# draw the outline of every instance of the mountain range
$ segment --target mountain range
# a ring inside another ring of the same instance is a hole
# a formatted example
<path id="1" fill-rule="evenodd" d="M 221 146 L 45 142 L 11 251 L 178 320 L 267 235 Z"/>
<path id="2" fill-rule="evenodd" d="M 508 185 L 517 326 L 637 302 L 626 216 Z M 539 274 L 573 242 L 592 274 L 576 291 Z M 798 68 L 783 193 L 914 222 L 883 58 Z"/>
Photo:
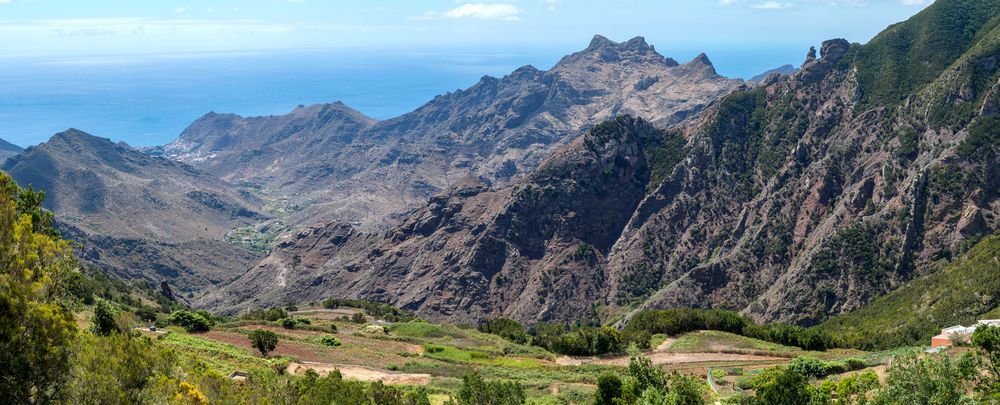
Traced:
<path id="1" fill-rule="evenodd" d="M 180 136 L 157 153 L 185 162 L 224 179 L 249 181 L 290 196 L 304 209 L 286 219 L 293 224 L 306 227 L 323 218 L 359 223 L 363 229 L 383 229 L 400 221 L 400 215 L 421 205 L 430 197 L 470 174 L 502 185 L 538 166 L 552 151 L 576 138 L 582 131 L 619 114 L 654 117 L 657 125 L 668 126 L 697 113 L 714 99 L 735 89 L 741 82 L 719 76 L 705 54 L 683 65 L 661 55 L 640 37 L 620 44 L 597 35 L 586 49 L 563 58 L 547 72 L 527 65 L 502 78 L 486 77 L 468 89 L 439 96 L 414 111 L 379 123 L 340 103 L 300 107 L 288 115 L 250 118 L 210 113 L 197 121 Z"/>
<path id="2" fill-rule="evenodd" d="M 894 25 L 863 46 L 840 39 L 823 42 L 819 55 L 811 49 L 800 71 L 787 76 L 773 75 L 759 86 L 745 86 L 721 98 L 690 119 L 662 131 L 640 118 L 619 118 L 561 146 L 534 170 L 506 185 L 471 180 L 438 195 L 387 232 L 369 235 L 341 222 L 312 227 L 281 243 L 267 259 L 229 286 L 206 297 L 201 303 L 225 311 L 326 296 L 353 296 L 388 301 L 429 318 L 465 322 L 501 315 L 527 321 L 615 320 L 643 308 L 714 307 L 736 309 L 756 319 L 809 325 L 852 311 L 924 274 L 929 274 L 980 237 L 997 229 L 1000 190 L 996 181 L 1000 39 L 1000 6 L 990 2 L 939 1 L 904 23 Z M 662 116 L 636 115 L 663 124 Z"/>
<path id="3" fill-rule="evenodd" d="M 566 56 L 547 72 L 527 65 L 502 78 L 486 77 L 470 88 L 439 96 L 412 112 L 379 122 L 341 103 L 298 107 L 286 116 L 250 117 L 212 113 L 202 116 L 170 144 L 142 151 L 71 130 L 25 151 L 2 165 L 18 182 L 44 189 L 64 233 L 83 242 L 84 259 L 126 278 L 167 279 L 192 294 L 195 305 L 230 314 L 253 308 L 338 297 L 370 299 L 390 303 L 429 319 L 468 323 L 503 316 L 526 322 L 624 321 L 641 309 L 681 307 L 727 308 L 759 321 L 814 325 L 885 301 L 899 302 L 912 280 L 932 280 L 1000 224 L 1000 135 L 1000 5 L 989 1 L 939 0 L 907 21 L 891 26 L 864 45 L 835 38 L 808 52 L 800 68 L 783 67 L 748 83 L 719 76 L 704 54 L 684 65 L 663 56 L 640 37 L 620 44 L 597 35 L 584 51 Z"/>

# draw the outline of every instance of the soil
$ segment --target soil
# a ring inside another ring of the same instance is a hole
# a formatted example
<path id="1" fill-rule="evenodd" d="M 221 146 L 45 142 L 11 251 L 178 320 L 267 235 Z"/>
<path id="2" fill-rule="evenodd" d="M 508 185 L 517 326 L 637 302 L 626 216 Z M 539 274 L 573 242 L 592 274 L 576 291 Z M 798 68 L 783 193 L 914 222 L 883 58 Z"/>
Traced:
<path id="1" fill-rule="evenodd" d="M 365 367 L 349 365 L 338 365 L 326 363 L 314 362 L 301 362 L 303 363 L 291 362 L 286 370 L 290 374 L 304 374 L 307 370 L 311 369 L 322 375 L 326 375 L 335 370 L 339 370 L 345 379 L 356 380 L 370 382 L 381 382 L 385 384 L 402 385 L 425 385 L 429 383 L 431 375 L 425 374 L 389 373 Z"/>

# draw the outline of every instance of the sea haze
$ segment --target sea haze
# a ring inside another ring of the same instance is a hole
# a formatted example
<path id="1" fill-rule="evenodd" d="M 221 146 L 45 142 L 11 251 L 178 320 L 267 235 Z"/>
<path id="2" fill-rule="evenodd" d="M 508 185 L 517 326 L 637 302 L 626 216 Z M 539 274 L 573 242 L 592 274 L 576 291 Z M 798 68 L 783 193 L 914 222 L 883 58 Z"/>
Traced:
<path id="1" fill-rule="evenodd" d="M 484 75 L 502 76 L 527 63 L 547 70 L 563 56 L 586 46 L 578 44 L 547 49 L 511 50 L 412 50 L 348 51 L 322 50 L 219 54 L 114 55 L 69 57 L 0 58 L 0 138 L 25 147 L 43 142 L 53 134 L 72 127 L 135 146 L 162 145 L 176 138 L 191 122 L 209 111 L 249 116 L 287 113 L 297 105 L 340 101 L 374 118 L 387 119 L 412 110 L 439 94 L 471 86 Z M 736 49 L 708 53 L 722 75 L 744 78 L 784 63 L 793 63 L 804 50 L 772 50 L 763 58 L 745 58 L 754 50 Z M 659 50 L 683 63 L 701 51 L 695 49 Z"/>

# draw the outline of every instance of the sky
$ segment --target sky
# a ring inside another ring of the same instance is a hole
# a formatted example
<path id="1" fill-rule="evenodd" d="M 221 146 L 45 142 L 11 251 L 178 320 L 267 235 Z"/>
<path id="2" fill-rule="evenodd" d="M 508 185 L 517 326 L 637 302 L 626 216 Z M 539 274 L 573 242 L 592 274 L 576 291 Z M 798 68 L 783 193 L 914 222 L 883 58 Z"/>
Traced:
<path id="1" fill-rule="evenodd" d="M 161 145 L 177 137 L 189 124 L 207 111 L 255 115 L 285 114 L 297 105 L 339 100 L 375 118 L 384 120 L 414 109 L 439 94 L 471 86 L 484 75 L 502 76 L 525 64 L 548 70 L 562 56 L 584 49 L 596 33 L 621 42 L 641 35 L 661 53 L 682 63 L 706 52 L 721 75 L 745 79 L 784 64 L 800 65 L 810 47 L 835 37 L 863 43 L 891 24 L 906 19 L 930 4 L 925 0 L 262 0 L 0 0 L 0 137 L 21 146 L 35 145 L 70 127 L 138 146 Z"/>
<path id="2" fill-rule="evenodd" d="M 257 51 L 274 49 L 345 48 L 379 49 L 410 48 L 553 46 L 586 43 L 595 33 L 623 41 L 641 35 L 660 49 L 717 48 L 721 46 L 754 48 L 814 44 L 836 36 L 863 43 L 890 24 L 907 18 L 928 4 L 930 0 L 506 0 L 478 1 L 428 0 L 65 0 L 0 0 L 0 55 L 6 57 L 52 55 L 150 54 Z"/>

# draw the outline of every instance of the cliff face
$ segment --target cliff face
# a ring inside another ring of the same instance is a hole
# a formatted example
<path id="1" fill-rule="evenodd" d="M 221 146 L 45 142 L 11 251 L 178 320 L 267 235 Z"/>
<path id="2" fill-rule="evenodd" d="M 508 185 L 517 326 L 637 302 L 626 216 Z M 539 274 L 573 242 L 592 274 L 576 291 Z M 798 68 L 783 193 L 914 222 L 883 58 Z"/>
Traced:
<path id="1" fill-rule="evenodd" d="M 511 185 L 496 190 L 480 179 L 467 178 L 434 198 L 384 235 L 362 235 L 348 225 L 332 223 L 307 229 L 279 246 L 271 256 L 224 290 L 207 297 L 203 304 L 232 311 L 247 306 L 278 302 L 293 296 L 300 300 L 316 300 L 329 296 L 359 296 L 395 302 L 429 315 L 463 322 L 501 313 L 520 319 L 573 319 L 596 315 L 593 304 L 603 297 L 606 278 L 601 264 L 644 195 L 653 171 L 646 153 L 660 146 L 669 135 L 640 120 L 624 117 L 599 126 L 555 153 L 536 170 Z"/>
<path id="2" fill-rule="evenodd" d="M 864 46 L 839 40 L 825 41 L 818 58 L 811 52 L 801 70 L 787 77 L 773 76 L 759 86 L 745 87 L 711 104 L 697 116 L 663 132 L 638 119 L 619 118 L 561 147 L 535 170 L 509 184 L 469 183 L 439 195 L 384 234 L 365 235 L 347 225 L 321 225 L 285 242 L 265 261 L 225 289 L 208 297 L 203 303 L 224 310 L 330 296 L 366 297 L 391 302 L 430 318 L 467 322 L 503 314 L 527 322 L 542 320 L 615 319 L 637 309 L 684 306 L 736 308 L 760 321 L 784 321 L 808 325 L 852 310 L 920 275 L 937 271 L 939 264 L 997 228 L 1000 220 L 998 87 L 1000 83 L 1000 8 L 991 2 L 941 0 L 905 23 L 894 25 Z"/>
<path id="3" fill-rule="evenodd" d="M 161 152 L 228 180 L 244 180 L 260 183 L 291 196 L 305 209 L 287 219 L 292 224 L 310 225 L 322 218 L 358 222 L 364 230 L 385 229 L 399 222 L 400 214 L 422 205 L 429 198 L 470 174 L 503 185 L 537 167 L 553 150 L 572 141 L 582 131 L 620 114 L 648 117 L 660 126 L 671 125 L 699 111 L 714 99 L 735 89 L 739 82 L 718 76 L 705 56 L 682 65 L 659 54 L 640 37 L 621 44 L 597 36 L 587 49 L 566 57 L 546 72 L 527 65 L 502 78 L 486 77 L 468 89 L 439 96 L 414 111 L 386 121 L 375 122 L 340 104 L 304 107 L 284 116 L 250 118 L 213 114 L 203 117 Z"/>

